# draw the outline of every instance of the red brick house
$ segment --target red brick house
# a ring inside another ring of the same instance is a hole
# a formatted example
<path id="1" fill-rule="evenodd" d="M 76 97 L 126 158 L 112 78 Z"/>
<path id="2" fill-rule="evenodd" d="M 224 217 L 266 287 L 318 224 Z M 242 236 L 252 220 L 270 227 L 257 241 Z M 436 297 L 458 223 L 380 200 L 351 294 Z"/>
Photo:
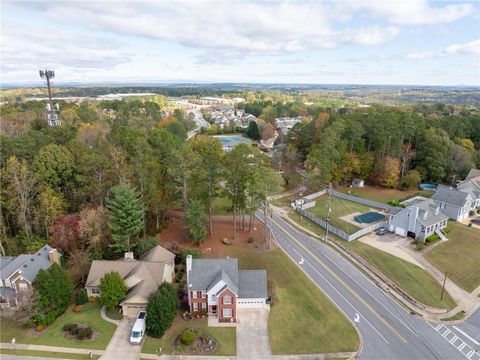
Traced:
<path id="1" fill-rule="evenodd" d="M 260 309 L 265 307 L 267 298 L 267 279 L 265 270 L 238 270 L 238 264 L 237 259 L 228 258 L 212 259 L 193 259 L 189 255 L 186 262 L 187 270 L 188 303 L 190 308 L 190 312 L 194 314 L 205 313 L 211 316 L 217 316 L 219 321 L 228 322 L 237 322 L 237 309 L 243 308 Z"/>

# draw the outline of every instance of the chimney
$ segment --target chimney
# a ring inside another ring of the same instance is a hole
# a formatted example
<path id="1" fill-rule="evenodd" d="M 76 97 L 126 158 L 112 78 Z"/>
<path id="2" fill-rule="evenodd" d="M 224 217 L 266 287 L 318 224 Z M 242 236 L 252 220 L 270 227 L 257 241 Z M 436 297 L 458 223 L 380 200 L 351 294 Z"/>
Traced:
<path id="1" fill-rule="evenodd" d="M 186 268 L 187 276 L 189 272 L 192 268 L 192 255 L 187 255 L 186 262 Z"/>
<path id="2" fill-rule="evenodd" d="M 52 249 L 48 254 L 49 259 L 52 264 L 54 263 L 58 263 L 56 264 L 60 265 L 60 255 L 57 250 L 58 249 Z"/>
<path id="3" fill-rule="evenodd" d="M 423 215 L 423 220 L 426 220 L 428 215 L 428 211 L 426 210 Z"/>
<path id="4" fill-rule="evenodd" d="M 134 256 L 133 252 L 125 252 L 124 257 L 125 260 L 134 260 Z"/>
<path id="5" fill-rule="evenodd" d="M 435 210 L 435 215 L 438 215 L 439 213 L 440 208 L 438 205 Z"/>

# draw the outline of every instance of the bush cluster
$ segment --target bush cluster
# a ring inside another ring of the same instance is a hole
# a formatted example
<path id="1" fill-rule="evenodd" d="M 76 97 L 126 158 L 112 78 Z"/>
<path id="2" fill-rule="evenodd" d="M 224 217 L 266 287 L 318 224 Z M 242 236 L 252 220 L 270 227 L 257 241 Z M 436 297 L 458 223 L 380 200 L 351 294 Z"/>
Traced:
<path id="1" fill-rule="evenodd" d="M 71 323 L 63 326 L 62 330 L 69 333 L 74 337 L 75 335 L 78 340 L 86 340 L 91 338 L 93 334 L 93 329 L 90 327 L 80 327 L 76 324 L 75 323 Z"/>
<path id="2" fill-rule="evenodd" d="M 184 345 L 189 345 L 193 343 L 196 337 L 196 336 L 193 332 L 189 331 L 186 331 L 182 334 L 181 341 Z"/>

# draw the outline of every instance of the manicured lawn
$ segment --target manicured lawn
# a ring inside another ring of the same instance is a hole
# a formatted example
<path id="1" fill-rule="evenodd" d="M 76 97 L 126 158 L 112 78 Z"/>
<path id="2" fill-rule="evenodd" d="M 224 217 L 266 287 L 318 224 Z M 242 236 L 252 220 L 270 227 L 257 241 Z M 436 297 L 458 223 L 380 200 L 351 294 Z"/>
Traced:
<path id="1" fill-rule="evenodd" d="M 430 275 L 426 271 L 411 263 L 372 247 L 357 240 L 351 243 L 342 240 L 332 234 L 328 234 L 330 238 L 335 238 L 351 248 L 390 279 L 396 283 L 412 296 L 428 305 L 448 308 L 452 308 L 456 305 L 448 293 L 444 294 L 443 301 L 439 300 L 441 292 L 441 285 Z M 299 215 L 295 213 L 288 215 L 292 220 L 320 236 L 324 236 L 324 229 L 307 219 L 303 218 L 301 222 L 298 221 Z"/>
<path id="2" fill-rule="evenodd" d="M 121 308 L 122 307 L 117 307 L 113 309 L 110 309 L 107 307 L 105 312 L 107 317 L 114 320 L 122 320 L 123 318 L 123 314 L 120 312 Z"/>
<path id="3" fill-rule="evenodd" d="M 200 320 L 196 321 L 182 321 L 176 324 L 175 329 L 170 329 L 171 336 L 160 339 L 149 337 L 147 336 L 142 349 L 142 353 L 150 353 L 155 354 L 158 349 L 162 349 L 162 354 L 172 354 L 172 345 L 176 337 L 180 334 L 187 328 L 197 328 L 206 332 L 216 339 L 219 345 L 219 346 L 213 355 L 219 355 L 232 356 L 236 355 L 236 330 L 232 327 L 207 327 L 207 320 Z"/>
<path id="4" fill-rule="evenodd" d="M 98 355 L 94 355 L 90 358 L 91 357 L 87 354 L 84 355 L 80 354 L 67 353 L 55 352 L 42 351 L 30 350 L 20 350 L 0 349 L 0 354 L 22 356 L 20 355 L 35 357 L 46 357 L 50 358 L 71 359 L 75 360 L 78 359 L 97 359 L 101 357 Z"/>
<path id="5" fill-rule="evenodd" d="M 339 192 L 349 193 L 350 195 L 368 199 L 374 201 L 386 203 L 391 200 L 402 200 L 406 198 L 406 197 L 421 196 L 429 198 L 434 195 L 434 191 L 430 190 L 424 190 L 418 189 L 408 190 L 388 189 L 380 187 L 366 186 L 362 188 L 348 188 L 343 187 L 338 189 Z"/>
<path id="6" fill-rule="evenodd" d="M 23 343 L 29 338 L 36 334 L 33 330 L 29 332 L 28 329 L 20 328 L 13 319 L 4 317 L 0 317 L 0 342 L 6 342 L 10 343 L 13 337 L 16 339 L 17 343 Z"/>
<path id="7" fill-rule="evenodd" d="M 475 228 L 469 228 L 465 225 L 449 220 L 448 227 L 451 231 L 447 235 L 448 241 L 439 245 L 424 256 L 442 272 L 447 272 L 447 277 L 464 289 L 469 292 L 480 286 L 480 230 Z"/>
<path id="8" fill-rule="evenodd" d="M 398 285 L 416 299 L 427 305 L 442 308 L 450 309 L 456 306 L 455 302 L 448 293 L 444 293 L 443 300 L 440 300 L 441 290 L 442 286 L 429 274 L 421 268 L 411 263 L 361 242 L 357 240 L 350 243 L 344 242 L 344 244 L 348 246 Z"/>
<path id="9" fill-rule="evenodd" d="M 266 269 L 268 279 L 275 282 L 275 290 L 278 301 L 271 309 L 269 317 L 269 335 L 270 343 L 273 354 L 307 354 L 357 351 L 359 344 L 359 338 L 354 328 L 339 310 L 326 297 L 319 289 L 290 259 L 280 248 L 269 252 L 259 253 L 240 248 L 229 248 L 228 255 L 239 259 L 239 266 L 243 269 Z"/>
<path id="10" fill-rule="evenodd" d="M 59 318 L 52 324 L 39 336 L 28 338 L 25 330 L 19 328 L 11 321 L 10 326 L 15 326 L 15 330 L 7 329 L 10 342 L 13 333 L 18 332 L 17 342 L 22 343 L 42 345 L 58 346 L 101 350 L 105 349 L 116 328 L 115 325 L 103 320 L 100 315 L 100 305 L 95 303 L 87 303 L 80 313 L 73 313 L 70 307 L 66 313 Z M 75 322 L 87 325 L 101 333 L 97 339 L 90 341 L 82 341 L 65 337 L 62 332 L 62 328 L 65 324 Z M 4 337 L 4 320 L 2 317 L 2 342 Z"/>
<path id="11" fill-rule="evenodd" d="M 331 206 L 330 223 L 339 229 L 349 234 L 351 234 L 361 229 L 357 226 L 339 218 L 356 212 L 363 213 L 370 211 L 370 207 L 365 205 L 349 201 L 332 196 L 331 199 Z M 315 207 L 306 210 L 325 221 L 329 197 L 324 195 L 315 199 L 316 203 Z"/>

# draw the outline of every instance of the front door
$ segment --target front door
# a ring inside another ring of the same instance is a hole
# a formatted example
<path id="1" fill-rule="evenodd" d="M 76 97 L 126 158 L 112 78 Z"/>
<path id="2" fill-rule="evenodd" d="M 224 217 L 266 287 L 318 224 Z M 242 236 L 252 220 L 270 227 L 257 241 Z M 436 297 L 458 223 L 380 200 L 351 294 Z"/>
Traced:
<path id="1" fill-rule="evenodd" d="M 212 314 L 216 314 L 217 312 L 217 305 L 212 305 L 210 308 L 210 310 Z"/>

